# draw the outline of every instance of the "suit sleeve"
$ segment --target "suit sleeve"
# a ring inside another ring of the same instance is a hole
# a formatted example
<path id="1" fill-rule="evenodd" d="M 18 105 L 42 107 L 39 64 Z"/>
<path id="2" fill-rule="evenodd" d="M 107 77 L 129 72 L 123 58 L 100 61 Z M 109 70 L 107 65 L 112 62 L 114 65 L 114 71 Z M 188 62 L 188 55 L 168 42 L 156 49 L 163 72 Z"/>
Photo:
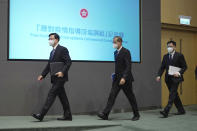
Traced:
<path id="1" fill-rule="evenodd" d="M 160 67 L 157 75 L 161 77 L 165 69 L 166 69 L 165 56 L 164 56 Z"/>
<path id="2" fill-rule="evenodd" d="M 126 53 L 124 59 L 126 67 L 123 73 L 123 77 L 126 81 L 127 80 L 129 75 L 131 71 L 131 56 L 129 51 L 126 51 Z"/>
<path id="3" fill-rule="evenodd" d="M 186 70 L 187 70 L 187 65 L 184 57 L 181 53 L 180 57 L 180 61 L 181 71 L 179 73 L 183 75 Z"/>
<path id="4" fill-rule="evenodd" d="M 72 63 L 71 58 L 70 58 L 68 50 L 65 48 L 63 49 L 62 58 L 65 64 L 62 70 L 62 73 L 65 74 L 67 73 Z"/>
<path id="5" fill-rule="evenodd" d="M 43 77 L 44 79 L 46 77 L 50 70 L 50 66 L 49 61 L 48 63 L 41 74 Z"/>

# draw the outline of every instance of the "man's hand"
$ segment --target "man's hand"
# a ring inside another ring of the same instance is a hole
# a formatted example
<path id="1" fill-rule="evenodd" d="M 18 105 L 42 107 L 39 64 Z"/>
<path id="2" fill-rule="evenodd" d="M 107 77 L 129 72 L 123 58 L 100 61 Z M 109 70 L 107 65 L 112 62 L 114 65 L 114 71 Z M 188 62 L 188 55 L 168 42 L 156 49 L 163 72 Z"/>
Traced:
<path id="1" fill-rule="evenodd" d="M 115 73 L 112 73 L 111 78 L 113 81 L 115 78 Z"/>
<path id="2" fill-rule="evenodd" d="M 180 77 L 180 73 L 178 72 L 177 72 L 172 76 L 176 77 Z"/>
<path id="3" fill-rule="evenodd" d="M 124 78 L 121 78 L 119 85 L 124 85 L 126 81 L 125 80 Z"/>
<path id="4" fill-rule="evenodd" d="M 40 76 L 38 76 L 37 80 L 40 81 L 44 78 L 43 77 L 41 74 Z"/>
<path id="5" fill-rule="evenodd" d="M 57 77 L 63 77 L 65 75 L 61 72 L 59 72 L 55 74 Z"/>
<path id="6" fill-rule="evenodd" d="M 160 82 L 161 79 L 159 75 L 157 78 L 156 76 L 156 81 L 159 82 Z"/>

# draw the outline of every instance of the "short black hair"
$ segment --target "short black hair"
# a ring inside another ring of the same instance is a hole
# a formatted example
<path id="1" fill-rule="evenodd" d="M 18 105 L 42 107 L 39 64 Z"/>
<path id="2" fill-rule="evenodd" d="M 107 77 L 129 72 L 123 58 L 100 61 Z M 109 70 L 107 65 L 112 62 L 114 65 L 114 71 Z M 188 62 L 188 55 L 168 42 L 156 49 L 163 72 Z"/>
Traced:
<path id="1" fill-rule="evenodd" d="M 117 38 L 117 41 L 122 43 L 123 39 L 122 41 L 122 37 L 118 36 L 114 36 L 115 37 L 113 39 Z"/>
<path id="2" fill-rule="evenodd" d="M 55 39 L 59 39 L 57 40 L 60 41 L 60 36 L 56 33 L 51 33 L 50 32 L 49 37 L 52 35 L 54 35 Z"/>
<path id="3" fill-rule="evenodd" d="M 176 46 L 176 42 L 171 40 L 172 41 L 168 41 L 167 44 L 167 45 L 171 43 L 175 46 Z"/>

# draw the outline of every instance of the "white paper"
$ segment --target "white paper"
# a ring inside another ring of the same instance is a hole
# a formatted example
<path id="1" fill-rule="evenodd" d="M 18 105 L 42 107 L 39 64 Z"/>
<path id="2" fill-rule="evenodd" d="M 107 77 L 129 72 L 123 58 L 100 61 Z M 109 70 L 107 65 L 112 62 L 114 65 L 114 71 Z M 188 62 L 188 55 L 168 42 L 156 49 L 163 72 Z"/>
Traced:
<path id="1" fill-rule="evenodd" d="M 173 66 L 169 66 L 168 74 L 171 75 L 173 75 L 181 70 L 181 68 Z"/>

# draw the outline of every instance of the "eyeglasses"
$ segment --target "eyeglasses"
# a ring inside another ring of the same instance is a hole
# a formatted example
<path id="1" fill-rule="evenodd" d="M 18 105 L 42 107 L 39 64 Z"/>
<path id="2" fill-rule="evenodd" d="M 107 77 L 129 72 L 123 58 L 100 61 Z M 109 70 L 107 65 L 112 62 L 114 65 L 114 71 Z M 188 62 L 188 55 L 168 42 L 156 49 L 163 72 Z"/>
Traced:
<path id="1" fill-rule="evenodd" d="M 47 40 L 55 40 L 55 38 L 50 38 Z"/>

